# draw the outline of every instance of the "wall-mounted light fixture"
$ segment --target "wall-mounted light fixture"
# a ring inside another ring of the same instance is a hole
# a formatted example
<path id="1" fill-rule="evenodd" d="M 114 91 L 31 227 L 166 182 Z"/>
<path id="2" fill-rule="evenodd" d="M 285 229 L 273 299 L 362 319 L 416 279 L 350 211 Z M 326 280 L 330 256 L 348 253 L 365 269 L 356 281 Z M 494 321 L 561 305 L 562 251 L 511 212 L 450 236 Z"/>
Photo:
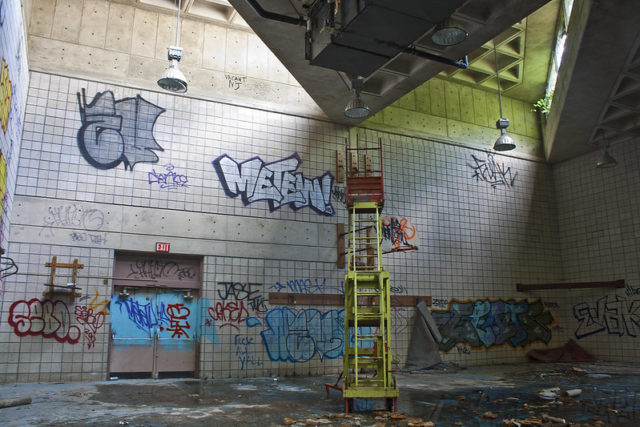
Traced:
<path id="1" fill-rule="evenodd" d="M 130 293 L 129 288 L 125 287 L 119 292 L 119 296 L 125 298 L 130 296 Z"/>
<path id="2" fill-rule="evenodd" d="M 348 118 L 357 119 L 361 119 L 369 117 L 372 113 L 372 111 L 360 97 L 360 93 L 362 89 L 363 85 L 363 79 L 359 77 L 354 77 L 356 78 L 352 78 L 352 91 L 354 92 L 354 96 L 345 108 L 344 115 Z"/>
<path id="3" fill-rule="evenodd" d="M 464 41 L 468 36 L 467 31 L 463 28 L 462 24 L 453 18 L 448 18 L 436 26 L 436 28 L 432 34 L 431 39 L 434 44 L 441 46 L 450 46 L 458 44 Z"/>
<path id="4" fill-rule="evenodd" d="M 184 292 L 183 297 L 185 299 L 193 299 L 192 290 L 189 289 Z"/>
<path id="5" fill-rule="evenodd" d="M 157 82 L 162 89 L 177 93 L 185 93 L 187 90 L 187 83 L 184 75 L 179 68 L 178 63 L 182 57 L 183 49 L 178 46 L 180 21 L 181 4 L 181 0 L 178 0 L 177 22 L 176 27 L 175 45 L 168 48 L 168 57 L 170 64 L 168 68 L 163 73 L 161 77 Z"/>
<path id="6" fill-rule="evenodd" d="M 493 148 L 497 151 L 507 151 L 515 149 L 516 146 L 512 138 L 506 134 L 506 129 L 509 125 L 509 120 L 503 116 L 501 93 L 501 87 L 499 75 L 499 67 L 497 59 L 497 49 L 494 43 L 494 57 L 496 70 L 498 94 L 500 117 L 496 123 L 496 127 L 501 131 L 501 134 L 494 144 Z"/>
<path id="7" fill-rule="evenodd" d="M 600 169 L 616 167 L 618 163 L 608 152 L 609 144 L 609 140 L 601 140 L 599 143 L 600 148 L 602 151 L 601 157 L 599 159 L 596 164 L 596 167 Z"/>

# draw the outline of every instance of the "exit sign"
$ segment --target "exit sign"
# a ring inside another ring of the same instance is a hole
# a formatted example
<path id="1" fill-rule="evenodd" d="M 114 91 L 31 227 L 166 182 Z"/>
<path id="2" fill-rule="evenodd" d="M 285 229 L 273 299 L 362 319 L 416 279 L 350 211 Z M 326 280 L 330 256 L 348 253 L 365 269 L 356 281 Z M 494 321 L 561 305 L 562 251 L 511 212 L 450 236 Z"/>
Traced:
<path id="1" fill-rule="evenodd" d="M 166 252 L 166 253 L 170 252 L 170 243 L 164 242 L 156 242 L 156 252 Z"/>

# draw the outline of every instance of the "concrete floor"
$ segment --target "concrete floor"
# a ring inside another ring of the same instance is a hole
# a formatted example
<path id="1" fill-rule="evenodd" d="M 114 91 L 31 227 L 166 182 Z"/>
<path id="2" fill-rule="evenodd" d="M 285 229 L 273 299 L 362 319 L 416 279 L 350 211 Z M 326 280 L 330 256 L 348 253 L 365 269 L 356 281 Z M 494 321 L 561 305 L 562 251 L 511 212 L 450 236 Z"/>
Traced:
<path id="1" fill-rule="evenodd" d="M 0 409 L 0 424 L 4 426 L 47 425 L 141 425 L 148 426 L 171 425 L 269 426 L 284 425 L 286 420 L 297 426 L 310 425 L 356 426 L 383 425 L 402 426 L 503 425 L 503 420 L 514 419 L 525 425 L 561 418 L 575 425 L 605 425 L 640 426 L 640 365 L 606 363 L 588 364 L 550 364 L 531 363 L 527 364 L 456 369 L 451 367 L 419 374 L 397 374 L 401 394 L 396 414 L 375 410 L 384 406 L 382 401 L 357 401 L 356 405 L 361 411 L 344 416 L 344 404 L 339 392 L 334 390 L 328 398 L 325 393 L 324 384 L 338 379 L 330 376 L 209 380 L 182 379 L 162 380 L 120 380 L 104 382 L 55 384 L 0 384 L 0 399 L 32 397 L 32 404 Z M 581 388 L 581 394 L 575 397 L 562 397 L 563 391 Z M 555 397 L 553 391 L 542 392 L 558 386 L 560 397 Z M 562 425 L 558 421 L 546 425 Z M 530 424 L 522 423 L 527 418 Z"/>

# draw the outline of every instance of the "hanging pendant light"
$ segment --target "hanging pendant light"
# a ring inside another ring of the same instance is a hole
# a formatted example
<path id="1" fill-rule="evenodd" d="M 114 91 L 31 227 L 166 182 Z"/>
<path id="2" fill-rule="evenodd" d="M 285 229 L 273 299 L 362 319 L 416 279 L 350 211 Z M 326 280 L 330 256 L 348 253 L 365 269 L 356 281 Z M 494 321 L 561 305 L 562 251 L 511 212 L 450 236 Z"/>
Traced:
<path id="1" fill-rule="evenodd" d="M 602 169 L 607 168 L 612 168 L 617 166 L 617 162 L 608 152 L 609 144 L 609 140 L 601 140 L 599 145 L 602 150 L 601 156 L 596 164 L 596 168 Z"/>
<path id="2" fill-rule="evenodd" d="M 511 137 L 506 134 L 506 129 L 509 125 L 509 119 L 503 117 L 501 93 L 501 86 L 499 76 L 499 68 L 497 58 L 497 49 L 494 42 L 494 56 L 496 71 L 498 90 L 500 117 L 496 123 L 496 127 L 500 130 L 501 134 L 494 144 L 493 148 L 497 151 L 507 151 L 515 149 L 516 147 L 515 143 Z"/>
<path id="3" fill-rule="evenodd" d="M 372 113 L 372 111 L 360 97 L 360 93 L 363 86 L 363 81 L 360 77 L 356 77 L 352 79 L 352 89 L 354 92 L 354 97 L 346 106 L 344 111 L 344 115 L 348 118 L 357 119 L 361 119 L 369 117 Z"/>
<path id="4" fill-rule="evenodd" d="M 158 79 L 157 84 L 163 89 L 177 93 L 185 93 L 187 90 L 187 83 L 184 75 L 179 68 L 178 63 L 182 57 L 183 49 L 179 45 L 178 47 L 181 5 L 181 0 L 179 0 L 178 6 L 176 30 L 175 45 L 168 48 L 168 57 L 170 64 L 168 68 L 163 73 L 160 79 Z"/>

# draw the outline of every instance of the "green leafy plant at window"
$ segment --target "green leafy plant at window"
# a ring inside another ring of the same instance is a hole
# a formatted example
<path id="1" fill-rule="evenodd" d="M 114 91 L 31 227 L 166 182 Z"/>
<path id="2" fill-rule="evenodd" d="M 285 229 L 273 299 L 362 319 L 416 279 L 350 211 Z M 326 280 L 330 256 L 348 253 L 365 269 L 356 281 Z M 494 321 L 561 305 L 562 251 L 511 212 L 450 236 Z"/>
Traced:
<path id="1" fill-rule="evenodd" d="M 533 106 L 534 107 L 532 111 L 536 111 L 545 115 L 548 115 L 551 105 L 554 92 L 551 91 L 542 98 L 541 98 L 534 103 Z"/>

